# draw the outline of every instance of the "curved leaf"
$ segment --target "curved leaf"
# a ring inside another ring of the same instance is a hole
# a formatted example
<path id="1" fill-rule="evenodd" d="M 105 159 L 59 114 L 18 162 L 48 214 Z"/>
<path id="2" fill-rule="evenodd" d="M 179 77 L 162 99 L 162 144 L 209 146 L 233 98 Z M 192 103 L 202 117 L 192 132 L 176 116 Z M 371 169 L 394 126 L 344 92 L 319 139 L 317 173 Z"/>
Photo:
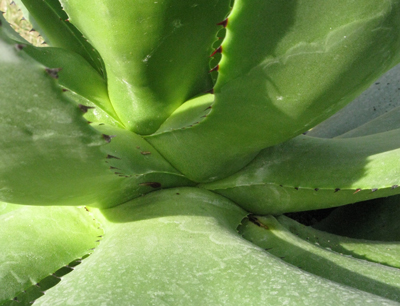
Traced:
<path id="1" fill-rule="evenodd" d="M 372 129 L 361 134 L 359 128 L 363 129 L 368 125 L 382 116 L 400 106 L 400 65 L 398 65 L 390 70 L 372 84 L 370 88 L 362 93 L 358 98 L 331 117 L 315 127 L 306 134 L 310 136 L 326 138 L 340 137 L 350 137 L 350 135 L 359 136 L 370 134 L 375 131 Z M 349 135 L 344 136 L 345 133 Z"/>
<path id="2" fill-rule="evenodd" d="M 147 173 L 136 173 L 131 175 L 119 174 L 107 162 L 120 157 L 115 155 L 115 146 L 108 147 L 106 143 L 111 141 L 110 135 L 103 135 L 88 124 L 82 117 L 83 106 L 79 107 L 66 98 L 54 78 L 58 77 L 58 69 L 49 69 L 35 62 L 16 46 L 6 43 L 4 38 L 0 43 L 0 87 L 8 90 L 0 92 L 0 116 L 4 118 L 0 125 L 0 199 L 9 203 L 44 205 L 95 205 L 103 207 L 114 206 L 153 190 L 154 185 L 142 185 L 155 182 L 167 187 L 170 181 L 172 186 L 187 185 L 189 181 L 176 171 L 172 175 L 163 169 L 154 168 Z M 114 136 L 124 132 L 133 134 L 129 140 L 133 140 L 130 151 L 137 151 L 135 146 L 144 142 L 140 137 L 124 130 L 116 129 Z M 140 163 L 145 156 L 135 154 L 128 158 L 141 158 Z M 127 155 L 126 148 L 121 148 L 121 152 Z M 173 169 L 168 163 L 168 169 Z M 162 159 L 158 154 L 158 159 Z"/>
<path id="3" fill-rule="evenodd" d="M 363 203 L 358 203 L 338 208 L 331 213 L 328 217 L 313 226 L 317 229 L 338 235 L 350 237 L 358 239 L 364 239 L 382 241 L 400 241 L 400 224 L 398 221 L 400 217 L 400 196 L 394 196 L 384 199 L 379 199 Z"/>
<path id="4" fill-rule="evenodd" d="M 298 304 L 319 305 L 321 297 L 337 304 L 354 305 L 366 304 L 393 305 L 390 301 L 318 278 L 282 262 L 241 238 L 236 231 L 236 227 L 246 213 L 228 200 L 204 190 L 196 188 L 180 188 L 155 192 L 115 208 L 102 211 L 106 233 L 101 243 L 94 253 L 58 284 L 35 302 L 38 306 L 49 305 L 55 306 L 69 304 L 90 306 L 105 303 L 109 305 L 216 305 L 265 304 L 269 305 Z"/>
<path id="5" fill-rule="evenodd" d="M 116 120 L 119 120 L 114 110 L 108 97 L 107 84 L 101 75 L 83 58 L 74 52 L 59 48 L 51 48 L 53 47 L 41 48 L 35 47 L 28 45 L 20 45 L 24 52 L 40 63 L 47 67 L 60 69 L 58 76 L 58 81 L 60 85 L 89 100 L 99 106 Z"/>
<path id="6" fill-rule="evenodd" d="M 231 174 L 238 170 L 260 150 L 287 140 L 308 130 L 334 113 L 351 101 L 364 90 L 380 75 L 400 61 L 400 0 L 377 2 L 373 0 L 351 2 L 343 0 L 339 1 L 303 0 L 296 1 L 236 0 L 228 20 L 226 37 L 222 45 L 222 59 L 219 66 L 219 76 L 215 88 L 215 101 L 210 112 L 204 120 L 192 127 L 182 126 L 179 130 L 157 133 L 148 139 L 170 163 L 193 180 L 200 182 L 211 181 L 222 177 L 229 169 Z M 194 156 L 198 156 L 201 166 L 190 161 Z"/>
<path id="7" fill-rule="evenodd" d="M 212 88 L 212 83 L 209 74 L 209 57 L 212 52 L 212 45 L 219 29 L 216 24 L 224 19 L 229 10 L 230 0 L 212 1 L 185 1 L 175 0 L 153 1 L 136 1 L 132 10 L 132 2 L 120 0 L 85 1 L 75 0 L 61 0 L 62 4 L 70 17 L 71 22 L 78 27 L 102 55 L 106 65 L 110 98 L 117 112 L 126 127 L 140 134 L 149 134 L 155 131 L 175 109 L 189 98 Z"/>
<path id="8" fill-rule="evenodd" d="M 317 230 L 309 226 L 305 226 L 283 215 L 276 218 L 281 225 L 282 225 L 293 234 L 306 241 L 341 254 L 349 255 L 355 258 L 363 259 L 397 268 L 400 268 L 400 242 L 386 242 L 347 238 L 349 237 L 340 236 Z"/>
<path id="9" fill-rule="evenodd" d="M 382 265 L 350 257 L 325 249 L 301 239 L 295 235 L 291 233 L 272 216 L 254 218 L 254 222 L 245 222 L 240 231 L 244 237 L 272 254 L 281 258 L 285 261 L 313 274 L 317 275 L 341 284 L 388 298 L 394 301 L 400 301 L 400 270 Z M 341 305 L 340 301 L 335 303 Z"/>
<path id="10" fill-rule="evenodd" d="M 78 53 L 90 63 L 100 74 L 104 75 L 105 73 L 102 60 L 97 52 L 74 26 L 67 21 L 68 17 L 63 10 L 59 1 L 57 0 L 43 0 L 39 1 L 33 0 L 20 0 L 28 11 L 30 15 L 26 17 L 33 21 L 33 25 L 40 25 L 37 29 L 46 39 L 46 42 L 53 47 L 58 47 Z"/>
<path id="11" fill-rule="evenodd" d="M 18 209 L 10 210 L 0 215 L 0 240 L 3 248 L 0 254 L 0 297 L 0 303 L 13 298 L 19 293 L 43 279 L 65 265 L 91 252 L 91 249 L 97 245 L 98 236 L 104 234 L 98 224 L 84 208 L 68 207 L 44 207 L 22 206 Z"/>
<path id="12" fill-rule="evenodd" d="M 289 212 L 327 208 L 400 193 L 400 188 L 398 159 L 400 155 L 400 130 L 393 130 L 388 132 L 364 137 L 343 139 L 326 139 L 303 136 L 297 137 L 280 145 L 265 149 L 247 167 L 228 178 L 201 186 L 225 196 L 253 213 L 262 214 L 278 214 Z"/>
<path id="13" fill-rule="evenodd" d="M 400 107 L 396 107 L 386 113 L 358 127 L 336 137 L 339 138 L 348 138 L 357 137 L 381 133 L 395 129 L 400 129 Z"/>

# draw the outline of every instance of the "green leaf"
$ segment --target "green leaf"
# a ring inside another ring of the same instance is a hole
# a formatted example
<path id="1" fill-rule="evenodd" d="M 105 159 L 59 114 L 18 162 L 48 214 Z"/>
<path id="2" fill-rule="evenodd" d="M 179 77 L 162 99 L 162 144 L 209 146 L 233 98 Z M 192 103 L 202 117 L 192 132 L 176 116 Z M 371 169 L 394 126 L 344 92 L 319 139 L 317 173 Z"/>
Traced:
<path id="1" fill-rule="evenodd" d="M 239 305 L 244 304 L 255 305 L 264 304 L 268 305 L 297 304 L 319 305 L 322 297 L 343 305 L 358 305 L 368 303 L 375 305 L 395 305 L 390 301 L 318 278 L 286 264 L 240 237 L 235 228 L 246 213 L 228 200 L 204 190 L 196 188 L 180 188 L 155 192 L 112 209 L 108 209 L 96 214 L 105 224 L 105 234 L 99 246 L 92 255 L 88 258 L 71 273 L 65 276 L 61 282 L 36 301 L 35 305 L 65 305 L 66 301 L 70 304 L 91 306 L 104 304 L 111 305 Z"/>
<path id="2" fill-rule="evenodd" d="M 360 239 L 356 239 L 340 236 L 317 230 L 309 226 L 303 225 L 289 218 L 282 215 L 277 218 L 280 224 L 282 225 L 293 234 L 304 240 L 340 254 L 349 255 L 355 258 L 362 259 L 398 268 L 400 268 L 400 242 L 385 242 Z"/>
<path id="3" fill-rule="evenodd" d="M 0 214 L 0 240 L 3 247 L 0 256 L 0 281 L 2 285 L 0 289 L 0 303 L 13 298 L 19 293 L 42 280 L 70 262 L 92 252 L 91 249 L 97 245 L 98 236 L 104 234 L 98 224 L 84 208 L 66 207 L 43 207 L 21 206 L 21 208 Z"/>
<path id="4" fill-rule="evenodd" d="M 178 169 L 193 180 L 200 182 L 211 181 L 236 172 L 261 149 L 283 142 L 306 131 L 327 118 L 351 101 L 371 84 L 376 78 L 400 61 L 400 1 L 378 2 L 373 0 L 353 1 L 305 1 L 236 0 L 228 20 L 226 37 L 222 45 L 222 59 L 219 66 L 219 76 L 215 88 L 215 101 L 207 117 L 192 127 L 184 126 L 168 133 L 163 130 L 150 137 L 149 141 Z M 201 165 L 191 162 L 194 155 L 201 159 Z"/>
<path id="5" fill-rule="evenodd" d="M 396 107 L 386 113 L 358 127 L 336 137 L 339 138 L 346 138 L 357 137 L 381 133 L 395 129 L 400 129 L 400 107 Z"/>
<path id="6" fill-rule="evenodd" d="M 110 138 L 110 143 L 101 149 L 108 155 L 107 164 L 114 173 L 119 176 L 128 178 L 130 184 L 136 187 L 131 186 L 132 198 L 156 189 L 183 186 L 192 186 L 196 185 L 170 165 L 154 148 L 140 136 L 126 130 L 101 124 L 93 124 L 94 127 L 105 135 Z"/>
<path id="7" fill-rule="evenodd" d="M 100 107 L 96 104 L 80 95 L 77 94 L 71 91 L 65 91 L 64 95 L 75 102 L 78 105 L 82 105 L 86 111 L 82 116 L 89 122 L 94 122 L 101 123 L 121 128 L 124 128 L 121 122 L 115 119 Z"/>
<path id="8" fill-rule="evenodd" d="M 252 221 L 245 222 L 240 231 L 244 237 L 274 255 L 279 257 L 285 261 L 298 267 L 306 271 L 344 285 L 385 297 L 396 301 L 400 301 L 400 269 L 393 268 L 346 256 L 318 246 L 301 239 L 292 233 L 278 222 L 274 217 L 270 216 L 263 217 L 251 218 Z M 338 305 L 342 305 L 340 302 L 334 301 Z"/>
<path id="9" fill-rule="evenodd" d="M 47 43 L 52 46 L 61 48 L 78 53 L 100 73 L 105 76 L 105 73 L 102 60 L 97 52 L 74 26 L 67 21 L 68 17 L 63 10 L 59 1 L 57 0 L 43 0 L 39 1 L 35 0 L 19 0 L 23 3 L 25 10 L 29 11 L 28 19 L 33 21 L 33 24 L 40 26 L 36 29 L 45 37 Z"/>
<path id="10" fill-rule="evenodd" d="M 230 0 L 212 1 L 185 1 L 175 0 L 153 1 L 136 1 L 134 11 L 131 7 L 132 3 L 121 0 L 93 0 L 89 1 L 71 0 L 61 0 L 62 4 L 70 17 L 70 21 L 79 28 L 100 53 L 104 60 L 107 72 L 110 97 L 117 113 L 128 128 L 140 134 L 152 134 L 178 106 L 193 96 L 211 89 L 212 83 L 209 73 L 209 57 L 212 52 L 212 46 L 219 28 L 216 24 L 224 19 L 229 11 Z"/>
<path id="11" fill-rule="evenodd" d="M 359 239 L 364 239 L 382 241 L 400 241 L 400 225 L 398 221 L 400 217 L 400 196 L 394 196 L 383 199 L 379 199 L 370 201 L 363 203 L 358 203 L 341 207 L 335 210 L 325 219 L 312 226 L 317 229 L 339 235 Z"/>
<path id="12" fill-rule="evenodd" d="M 0 200 L 12 203 L 42 205 L 88 205 L 105 207 L 117 205 L 133 198 L 154 190 L 154 186 L 176 186 L 191 184 L 188 180 L 175 170 L 158 155 L 154 154 L 153 160 L 162 160 L 147 172 L 137 172 L 131 171 L 128 175 L 116 173 L 109 162 L 114 159 L 122 158 L 114 151 L 120 151 L 119 147 L 106 145 L 111 139 L 110 135 L 103 135 L 88 124 L 82 117 L 83 106 L 79 107 L 66 98 L 54 78 L 58 76 L 58 69 L 49 69 L 35 62 L 17 47 L 0 39 L 0 51 L 2 55 L 0 62 L 0 87 L 9 89 L 0 93 L 0 117 L 5 118 L 0 124 L 1 137 L 0 142 Z M 144 142 L 140 137 L 121 129 L 114 129 L 111 134 L 132 141 L 131 145 L 121 146 L 121 154 L 127 157 L 129 163 L 142 162 L 147 157 L 140 154 L 129 154 L 139 150 L 135 148 Z M 157 169 L 160 163 L 169 167 Z M 127 132 L 131 136 L 125 136 Z"/>
<path id="13" fill-rule="evenodd" d="M 116 120 L 119 120 L 114 110 L 108 97 L 107 84 L 103 78 L 86 60 L 76 53 L 64 49 L 48 47 L 49 48 L 41 48 L 28 45 L 21 47 L 27 54 L 40 63 L 47 67 L 61 69 L 58 75 L 58 80 L 60 85 L 89 100 L 105 111 Z"/>
<path id="14" fill-rule="evenodd" d="M 400 152 L 400 130 L 394 130 L 388 132 L 364 137 L 343 139 L 326 139 L 302 136 L 297 137 L 280 145 L 265 149 L 247 167 L 228 178 L 200 186 L 220 194 L 234 201 L 247 210 L 259 214 L 278 214 L 289 212 L 318 209 L 338 206 L 396 194 L 400 192 L 399 174 L 400 170 L 398 163 Z"/>
<path id="15" fill-rule="evenodd" d="M 372 84 L 370 88 L 362 93 L 358 98 L 331 117 L 315 127 L 306 134 L 313 137 L 331 138 L 336 137 L 351 137 L 367 135 L 373 132 L 382 132 L 385 124 L 378 126 L 376 131 L 373 128 L 373 126 L 367 127 L 371 123 L 380 117 L 400 106 L 399 92 L 400 84 L 400 65 L 398 65 L 386 73 Z M 387 131 L 391 125 L 386 123 Z M 364 131 L 365 127 L 368 129 Z"/>
<path id="16" fill-rule="evenodd" d="M 80 55 L 70 51 L 58 48 L 40 48 L 27 45 L 26 46 L 22 45 L 23 51 L 40 63 L 47 67 L 61 69 L 58 75 L 58 81 L 60 85 L 89 100 L 96 104 L 114 118 L 118 121 L 118 117 L 115 112 L 108 97 L 107 89 L 107 85 L 102 76 L 83 58 Z"/>

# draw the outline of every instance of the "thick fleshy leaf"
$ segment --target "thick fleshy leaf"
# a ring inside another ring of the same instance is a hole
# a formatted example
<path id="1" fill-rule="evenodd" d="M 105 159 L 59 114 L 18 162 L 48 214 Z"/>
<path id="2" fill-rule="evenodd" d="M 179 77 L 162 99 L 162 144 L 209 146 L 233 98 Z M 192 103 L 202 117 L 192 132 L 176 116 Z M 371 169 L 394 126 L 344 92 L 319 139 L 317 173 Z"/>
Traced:
<path id="1" fill-rule="evenodd" d="M 340 236 L 317 230 L 309 226 L 303 225 L 289 218 L 282 215 L 277 218 L 281 225 L 282 225 L 293 234 L 302 239 L 338 253 L 351 256 L 355 258 L 363 259 L 397 268 L 400 268 L 400 242 L 388 242 L 356 239 Z"/>
<path id="2" fill-rule="evenodd" d="M 103 58 L 106 66 L 110 98 L 118 115 L 126 127 L 140 134 L 152 134 L 178 106 L 193 96 L 211 89 L 213 85 L 209 73 L 209 57 L 212 52 L 212 46 L 219 28 L 216 24 L 224 19 L 229 11 L 230 0 L 194 1 L 169 0 L 157 1 L 136 1 L 133 7 L 131 2 L 122 0 L 92 0 L 88 1 L 74 0 L 61 0 L 63 6 L 70 17 L 70 21 L 78 27 L 96 48 Z"/>
<path id="3" fill-rule="evenodd" d="M 82 57 L 78 54 L 64 49 L 51 47 L 43 48 L 35 47 L 28 45 L 21 45 L 20 48 L 26 53 L 40 63 L 47 67 L 60 69 L 58 76 L 58 81 L 61 86 L 91 101 L 105 111 L 116 120 L 119 120 L 114 110 L 108 97 L 107 88 L 107 84 L 101 75 Z"/>
<path id="4" fill-rule="evenodd" d="M 370 88 L 361 94 L 358 98 L 331 117 L 315 127 L 306 134 L 310 136 L 326 138 L 341 137 L 346 133 L 348 137 L 368 135 L 369 131 L 373 131 L 372 129 L 361 134 L 359 128 L 364 125 L 366 125 L 389 112 L 400 105 L 400 65 L 398 65 L 390 70 L 372 84 Z"/>
<path id="5" fill-rule="evenodd" d="M 400 193 L 399 184 L 400 167 L 398 162 L 400 154 L 400 130 L 393 130 L 388 132 L 364 137 L 343 139 L 326 139 L 303 136 L 299 136 L 283 144 L 265 149 L 247 167 L 228 178 L 201 186 L 225 196 L 249 211 L 259 214 L 278 214 L 289 212 L 319 209 L 337 206 Z"/>
<path id="6" fill-rule="evenodd" d="M 105 111 L 97 105 L 91 101 L 71 91 L 67 91 L 63 94 L 69 98 L 74 101 L 75 101 L 77 105 L 81 105 L 84 106 L 84 110 L 86 111 L 83 116 L 89 122 L 93 122 L 105 124 L 112 126 L 123 128 L 122 122 L 116 120 Z"/>
<path id="7" fill-rule="evenodd" d="M 36 29 L 46 38 L 46 43 L 54 47 L 58 47 L 78 53 L 90 63 L 97 71 L 103 75 L 105 73 L 102 60 L 97 52 L 74 26 L 67 21 L 68 17 L 63 10 L 59 1 L 57 0 L 43 0 L 39 1 L 35 0 L 20 0 L 24 6 L 25 10 L 29 11 L 28 19 L 32 20 L 33 24 L 40 26 Z"/>
<path id="8" fill-rule="evenodd" d="M 181 188 L 155 192 L 115 208 L 102 211 L 104 217 L 99 216 L 105 224 L 105 235 L 95 252 L 71 273 L 65 276 L 61 282 L 36 301 L 34 305 L 83 305 L 87 306 L 104 304 L 111 305 L 242 305 L 271 305 L 294 304 L 320 305 L 321 298 L 343 305 L 358 305 L 362 304 L 387 305 L 395 304 L 387 300 L 315 277 L 283 262 L 243 239 L 236 233 L 236 227 L 246 213 L 228 200 L 204 190 L 193 188 Z"/>
<path id="9" fill-rule="evenodd" d="M 306 241 L 293 234 L 272 216 L 250 218 L 254 222 L 246 221 L 239 231 L 244 237 L 272 254 L 281 258 L 285 261 L 309 272 L 347 286 L 355 288 L 391 299 L 395 301 L 400 301 L 400 269 L 389 267 L 367 261 L 354 258 L 328 250 L 317 245 Z M 336 305 L 342 305 L 338 301 Z"/>
<path id="10" fill-rule="evenodd" d="M 99 228 L 99 225 L 84 208 L 68 207 L 38 207 L 21 205 L 18 209 L 13 208 L 5 213 L 6 206 L 0 216 L 0 242 L 1 246 L 0 259 L 0 303 L 12 299 L 19 293 L 50 275 L 67 264 L 93 251 L 90 250 L 97 245 L 98 236 L 103 235 L 103 230 Z"/>
<path id="11" fill-rule="evenodd" d="M 357 137 L 381 133 L 395 129 L 400 129 L 400 107 L 397 107 L 380 116 L 358 127 L 336 137 L 339 138 L 346 138 Z M 399 104 L 400 102 L 400 91 L 399 93 Z"/>
<path id="12" fill-rule="evenodd" d="M 82 111 L 88 110 L 83 106 L 79 107 L 66 98 L 55 80 L 58 76 L 58 69 L 49 69 L 35 62 L 16 46 L 5 42 L 6 38 L 0 42 L 0 87 L 8 89 L 0 92 L 0 115 L 3 120 L 0 124 L 1 137 L 0 138 L 0 200 L 12 203 L 42 205 L 96 205 L 104 207 L 112 206 L 122 203 L 142 194 L 154 190 L 154 185 L 143 185 L 143 184 L 156 182 L 158 187 L 168 185 L 169 179 L 172 175 L 172 186 L 188 185 L 188 180 L 176 171 L 171 175 L 164 168 L 156 169 L 157 165 L 146 173 L 131 172 L 129 176 L 117 174 L 107 161 L 120 158 L 115 152 L 119 150 L 115 146 L 107 147 L 107 142 L 112 141 L 110 135 L 103 135 L 88 124 L 82 117 Z M 134 141 L 138 140 L 138 144 L 132 142 L 130 150 L 137 152 L 136 145 L 140 145 L 143 141 L 131 133 Z M 128 158 L 141 158 L 134 161 L 140 164 L 146 156 L 139 154 L 134 154 Z M 112 136 L 125 132 L 130 133 L 116 128 Z M 120 152 L 128 156 L 126 147 Z M 153 159 L 163 159 L 159 155 Z M 167 170 L 174 169 L 168 165 Z M 160 163 L 168 164 L 164 160 Z M 156 172 L 160 172 L 160 177 Z"/>
<path id="13" fill-rule="evenodd" d="M 358 203 L 338 208 L 331 213 L 328 217 L 312 226 L 320 230 L 329 232 L 338 235 L 361 239 L 384 241 L 400 241 L 400 224 L 398 221 L 400 218 L 400 196 L 394 196 L 384 199 L 379 199 L 363 203 Z"/>
<path id="14" fill-rule="evenodd" d="M 351 101 L 371 84 L 378 77 L 400 61 L 400 0 L 380 2 L 373 0 L 351 2 L 343 0 L 339 1 L 302 0 L 296 1 L 253 0 L 236 0 L 227 23 L 227 32 L 222 47 L 222 58 L 219 68 L 219 75 L 215 90 L 215 103 L 205 119 L 193 127 L 183 126 L 177 130 L 157 133 L 148 139 L 160 152 L 167 159 L 184 174 L 199 182 L 210 181 L 228 172 L 233 173 L 241 168 L 245 162 L 251 159 L 253 153 L 301 134 L 328 117 Z M 190 162 L 194 156 L 198 157 L 199 163 Z"/>
<path id="15" fill-rule="evenodd" d="M 92 124 L 96 129 L 102 132 L 106 140 L 111 142 L 103 148 L 103 152 L 107 153 L 107 164 L 116 175 L 127 178 L 133 186 L 138 186 L 131 190 L 132 194 L 132 198 L 156 189 L 183 186 L 191 186 L 196 185 L 175 169 L 146 141 L 142 137 L 127 130 L 101 124 Z"/>

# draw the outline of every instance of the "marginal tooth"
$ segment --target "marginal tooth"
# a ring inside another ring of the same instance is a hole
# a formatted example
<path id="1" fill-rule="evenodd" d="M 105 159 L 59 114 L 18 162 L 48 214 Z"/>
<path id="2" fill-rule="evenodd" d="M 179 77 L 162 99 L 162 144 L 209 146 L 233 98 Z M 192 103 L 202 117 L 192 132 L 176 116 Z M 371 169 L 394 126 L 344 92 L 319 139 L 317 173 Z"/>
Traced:
<path id="1" fill-rule="evenodd" d="M 371 188 L 371 193 L 374 192 L 378 191 L 378 188 L 373 188 L 372 190 Z"/>
<path id="2" fill-rule="evenodd" d="M 228 22 L 228 18 L 227 18 L 221 22 L 217 23 L 217 25 L 222 25 L 225 29 L 227 26 Z"/>
<path id="3" fill-rule="evenodd" d="M 20 51 L 27 46 L 23 44 L 16 44 L 15 47 L 18 51 Z"/>
<path id="4" fill-rule="evenodd" d="M 361 191 L 361 189 L 359 187 L 358 190 L 357 188 L 353 194 L 355 194 Z"/>
<path id="5" fill-rule="evenodd" d="M 340 188 L 336 188 L 334 191 L 335 194 L 337 192 L 340 191 Z"/>
<path id="6" fill-rule="evenodd" d="M 50 76 L 55 79 L 58 79 L 59 77 L 58 73 L 63 69 L 61 68 L 46 68 L 45 70 L 48 74 Z"/>
<path id="7" fill-rule="evenodd" d="M 216 54 L 218 53 L 222 53 L 222 46 L 219 46 L 219 47 L 215 49 L 215 51 L 209 56 L 212 57 Z"/>
<path id="8" fill-rule="evenodd" d="M 102 134 L 103 139 L 108 143 L 110 143 L 112 138 L 116 137 L 116 135 L 110 135 Z"/>
<path id="9" fill-rule="evenodd" d="M 219 65 L 216 66 L 210 70 L 209 69 L 209 73 L 216 71 L 220 70 L 219 69 Z"/>
<path id="10" fill-rule="evenodd" d="M 78 104 L 78 108 L 84 113 L 88 113 L 86 112 L 90 109 L 94 109 L 96 107 L 87 106 L 80 104 Z"/>

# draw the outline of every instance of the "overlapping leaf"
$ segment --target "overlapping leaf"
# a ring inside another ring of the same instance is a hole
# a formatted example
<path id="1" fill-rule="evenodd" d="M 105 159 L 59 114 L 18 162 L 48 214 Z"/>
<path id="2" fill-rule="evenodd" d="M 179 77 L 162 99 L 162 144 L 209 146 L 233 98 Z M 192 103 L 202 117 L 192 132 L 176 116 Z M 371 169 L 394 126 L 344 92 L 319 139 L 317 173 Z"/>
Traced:
<path id="1" fill-rule="evenodd" d="M 239 204 L 247 210 L 261 214 L 279 214 L 288 212 L 327 208 L 400 193 L 399 182 L 400 168 L 398 162 L 400 151 L 400 130 L 394 130 L 384 133 L 376 134 L 364 137 L 343 139 L 324 139 L 305 136 L 299 136 L 280 145 L 265 149 L 247 167 L 235 174 L 225 179 L 201 186 L 225 196 Z"/>
<path id="2" fill-rule="evenodd" d="M 379 199 L 337 208 L 325 219 L 314 225 L 315 228 L 335 234 L 359 239 L 363 239 L 392 242 L 393 241 L 400 241 L 400 225 L 398 221 L 400 217 L 400 199 L 398 195 L 384 199 Z"/>
<path id="3" fill-rule="evenodd" d="M 369 89 L 365 91 L 356 99 L 331 117 L 320 124 L 307 133 L 308 136 L 327 138 L 338 137 L 350 137 L 361 136 L 396 128 L 395 119 L 391 119 L 384 114 L 390 112 L 400 105 L 400 65 L 396 66 L 374 82 Z M 369 122 L 377 127 L 373 129 Z M 385 122 L 387 117 L 391 122 Z M 381 121 L 378 127 L 377 122 Z M 382 120 L 377 118 L 382 116 Z"/>
<path id="4" fill-rule="evenodd" d="M 76 0 L 61 0 L 63 6 L 70 17 L 70 21 L 78 27 L 96 48 L 104 59 L 107 72 L 110 97 L 117 113 L 127 128 L 141 134 L 149 134 L 157 130 L 160 125 L 175 109 L 189 98 L 212 88 L 211 78 L 208 74 L 209 66 L 209 56 L 212 52 L 211 46 L 216 39 L 216 34 L 219 28 L 216 24 L 224 19 L 229 11 L 230 0 L 214 1 L 186 1 L 174 0 L 129 2 L 121 0 L 84 1 Z"/>
<path id="5" fill-rule="evenodd" d="M 3 119 L 0 125 L 2 133 L 0 140 L 0 200 L 13 203 L 44 205 L 89 205 L 110 206 L 119 204 L 153 190 L 153 185 L 141 185 L 145 183 L 155 182 L 163 186 L 170 176 L 167 172 L 173 168 L 168 165 L 167 170 L 154 167 L 148 177 L 142 173 L 118 176 L 106 160 L 121 158 L 113 152 L 120 149 L 113 147 L 107 148 L 107 142 L 111 141 L 110 135 L 103 135 L 90 126 L 82 117 L 83 106 L 79 107 L 65 97 L 56 80 L 59 71 L 58 67 L 46 67 L 32 61 L 19 46 L 6 42 L 8 38 L 3 37 L 0 42 L 1 53 L 0 64 L 2 72 L 0 76 L 0 87 L 8 89 L 0 92 L 0 115 Z M 182 177 L 176 170 L 172 170 L 172 185 L 188 184 L 188 180 Z M 132 134 L 133 140 L 131 150 L 137 150 L 134 146 L 141 145 L 140 137 L 124 130 L 116 129 L 114 136 L 124 132 Z M 138 154 L 136 161 L 139 165 L 146 156 Z M 128 155 L 125 148 L 121 148 L 121 154 Z M 155 159 L 162 159 L 161 164 L 168 164 L 158 155 Z M 161 178 L 153 173 L 162 171 Z"/>
<path id="6" fill-rule="evenodd" d="M 98 236 L 102 235 L 103 231 L 84 208 L 68 207 L 40 207 L 13 205 L 8 209 L 6 203 L 0 213 L 0 243 L 1 247 L 0 258 L 0 303 L 13 298 L 19 293 L 43 279 L 69 263 L 89 253 L 97 244 Z"/>
<path id="7" fill-rule="evenodd" d="M 277 218 L 280 224 L 292 233 L 302 239 L 338 253 L 386 265 L 397 268 L 400 268 L 400 242 L 377 241 L 362 239 L 356 239 L 332 234 L 317 230 L 309 226 L 308 227 L 282 215 Z"/>
<path id="8" fill-rule="evenodd" d="M 47 43 L 52 46 L 61 48 L 78 53 L 101 74 L 105 77 L 104 65 L 98 53 L 74 26 L 67 21 L 68 17 L 63 10 L 59 1 L 57 0 L 45 0 L 41 1 L 31 0 L 19 0 L 17 4 L 22 5 L 24 14 L 30 14 L 25 18 L 29 19 L 36 28 L 45 38 Z"/>
<path id="9" fill-rule="evenodd" d="M 296 266 L 304 270 L 344 285 L 368 292 L 391 299 L 396 302 L 400 301 L 400 270 L 371 262 L 354 258 L 326 249 L 302 239 L 291 233 L 286 227 L 281 224 L 272 216 L 256 217 L 254 222 L 246 222 L 239 231 L 248 239 L 276 256 L 280 257 L 285 261 Z M 342 303 L 335 301 L 336 305 L 341 305 Z"/>
<path id="10" fill-rule="evenodd" d="M 341 304 L 352 305 L 366 304 L 395 305 L 390 301 L 315 277 L 283 262 L 241 238 L 236 232 L 236 228 L 245 213 L 230 201 L 204 190 L 192 188 L 180 188 L 155 192 L 115 208 L 102 211 L 104 217 L 99 216 L 105 224 L 105 235 L 100 245 L 89 258 L 68 275 L 55 287 L 47 291 L 46 295 L 36 301 L 35 305 L 65 305 L 66 300 L 69 304 L 90 306 L 105 303 L 109 305 L 158 305 L 212 305 L 265 304 L 270 305 L 297 304 L 319 305 L 321 298 Z"/>
<path id="11" fill-rule="evenodd" d="M 227 22 L 227 33 L 222 46 L 222 58 L 219 68 L 219 75 L 215 90 L 215 101 L 210 112 L 205 119 L 193 127 L 167 132 L 161 131 L 148 139 L 177 169 L 197 181 L 209 181 L 238 170 L 253 157 L 253 153 L 286 140 L 304 132 L 331 115 L 353 99 L 386 70 L 394 66 L 399 61 L 400 37 L 399 1 L 378 2 L 371 0 L 359 2 L 340 1 L 330 2 L 318 0 L 310 1 L 293 1 L 237 0 Z M 200 163 L 191 163 L 194 156 Z"/>

